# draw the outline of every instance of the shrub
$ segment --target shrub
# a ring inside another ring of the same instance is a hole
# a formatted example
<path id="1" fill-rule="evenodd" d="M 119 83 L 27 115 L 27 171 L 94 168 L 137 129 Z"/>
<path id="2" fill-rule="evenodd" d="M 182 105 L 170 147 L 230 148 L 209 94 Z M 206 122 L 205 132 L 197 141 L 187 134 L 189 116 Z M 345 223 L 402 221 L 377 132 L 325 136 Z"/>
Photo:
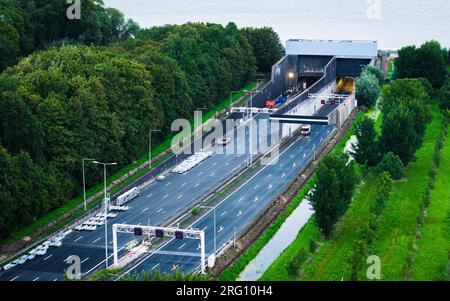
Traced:
<path id="1" fill-rule="evenodd" d="M 392 178 L 398 180 L 402 178 L 404 173 L 404 166 L 402 161 L 398 156 L 391 152 L 389 152 L 383 156 L 383 158 L 376 168 L 377 173 L 381 174 L 381 173 L 385 171 L 389 173 Z"/>

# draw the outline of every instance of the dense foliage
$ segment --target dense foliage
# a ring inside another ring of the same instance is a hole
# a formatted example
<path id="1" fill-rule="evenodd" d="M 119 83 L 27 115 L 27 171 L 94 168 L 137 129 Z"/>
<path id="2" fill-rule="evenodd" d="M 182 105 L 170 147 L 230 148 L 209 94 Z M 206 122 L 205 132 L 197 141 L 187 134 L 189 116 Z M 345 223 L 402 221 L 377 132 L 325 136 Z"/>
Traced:
<path id="1" fill-rule="evenodd" d="M 378 148 L 376 142 L 376 138 L 377 134 L 374 127 L 374 122 L 372 118 L 364 117 L 361 121 L 356 128 L 356 133 L 357 143 L 353 144 L 353 150 L 352 155 L 357 163 L 364 165 L 370 166 L 374 166 L 378 161 Z"/>
<path id="2" fill-rule="evenodd" d="M 2 67 L 11 66 L 0 75 L 0 173 L 0 238 L 5 238 L 13 231 L 25 226 L 79 194 L 82 188 L 81 158 L 92 157 L 102 161 L 117 162 L 118 166 L 107 169 L 109 173 L 132 162 L 146 152 L 149 129 L 163 129 L 158 138 L 163 139 L 168 136 L 172 121 L 177 118 L 191 118 L 192 111 L 198 108 L 212 108 L 229 95 L 229 91 L 238 89 L 252 81 L 256 73 L 257 63 L 252 47 L 243 33 L 232 23 L 226 25 L 193 23 L 157 27 L 137 31 L 134 38 L 125 39 L 138 28 L 132 21 L 126 22 L 118 11 L 104 8 L 100 1 L 83 1 L 83 13 L 90 16 L 73 28 L 74 24 L 66 21 L 65 14 L 66 5 L 60 5 L 60 1 L 49 1 L 46 6 L 39 2 L 11 1 L 1 5 L 2 13 L 7 9 L 18 11 L 29 19 L 28 25 L 41 26 L 38 32 L 25 30 L 31 42 L 27 48 L 19 47 L 20 42 L 10 44 L 3 34 L 8 27 L 7 35 L 24 37 L 23 33 L 12 33 L 19 23 L 1 27 L 0 38 L 6 42 L 0 45 L 1 59 L 14 57 L 9 61 L 2 61 Z M 86 164 L 87 186 L 92 186 L 101 180 L 102 172 L 95 165 Z M 52 8 L 54 13 L 63 14 L 64 18 L 50 26 Z M 36 49 L 45 49 L 32 54 L 13 66 L 19 56 L 24 56 Z M 26 10 L 40 6 L 40 19 Z M 1 22 L 9 22 L 13 14 L 8 13 L 8 18 L 0 18 Z M 44 27 L 55 32 L 41 32 Z"/>
<path id="3" fill-rule="evenodd" d="M 398 180 L 402 178 L 404 173 L 404 167 L 403 163 L 399 157 L 391 152 L 388 152 L 388 153 L 384 155 L 382 159 L 378 164 L 376 168 L 377 173 L 381 173 L 386 172 L 389 174 L 392 179 Z"/>
<path id="4" fill-rule="evenodd" d="M 283 49 L 278 35 L 273 29 L 269 27 L 257 28 L 248 27 L 241 30 L 247 39 L 253 47 L 253 51 L 257 60 L 258 71 L 263 72 L 271 72 L 272 67 L 281 57 Z"/>
<path id="5" fill-rule="evenodd" d="M 113 8 L 105 8 L 102 0 L 81 0 L 81 18 L 77 20 L 69 20 L 66 16 L 66 12 L 69 6 L 66 1 L 56 0 L 1 0 L 0 5 L 0 71 L 6 67 L 17 63 L 18 59 L 29 54 L 35 50 L 45 48 L 52 45 L 80 43 L 102 45 L 121 39 L 126 38 L 137 32 L 139 26 L 131 20 L 126 21 L 122 13 Z"/>
<path id="6" fill-rule="evenodd" d="M 390 151 L 399 156 L 405 165 L 406 165 L 413 159 L 415 152 L 421 145 L 427 123 L 431 120 L 431 114 L 428 102 L 428 95 L 420 81 L 417 79 L 398 79 L 385 86 L 383 90 L 381 102 L 382 114 L 382 126 L 380 140 L 379 138 L 381 153 L 386 154 Z"/>
<path id="7" fill-rule="evenodd" d="M 356 97 L 359 106 L 368 107 L 373 107 L 376 103 L 377 99 L 379 98 L 380 92 L 380 83 L 378 78 L 369 69 L 365 69 L 361 74 L 359 78 L 356 79 Z"/>
<path id="8" fill-rule="evenodd" d="M 310 200 L 315 212 L 315 220 L 318 226 L 324 235 L 328 237 L 330 236 L 334 225 L 345 212 L 349 205 L 356 185 L 356 175 L 353 164 L 348 162 L 348 155 L 344 154 L 327 156 L 317 168 L 316 174 L 317 180 L 315 188 Z"/>
<path id="9" fill-rule="evenodd" d="M 450 78 L 446 80 L 446 81 L 440 90 L 439 96 L 440 100 L 440 105 L 441 109 L 446 110 L 450 110 Z"/>
<path id="10" fill-rule="evenodd" d="M 425 43 L 418 48 L 415 46 L 408 46 L 400 49 L 398 53 L 399 57 L 395 61 L 396 72 L 395 76 L 399 78 L 415 78 L 424 77 L 428 79 L 434 88 L 440 88 L 447 77 L 447 51 L 443 51 L 440 44 L 436 41 L 430 41 Z"/>

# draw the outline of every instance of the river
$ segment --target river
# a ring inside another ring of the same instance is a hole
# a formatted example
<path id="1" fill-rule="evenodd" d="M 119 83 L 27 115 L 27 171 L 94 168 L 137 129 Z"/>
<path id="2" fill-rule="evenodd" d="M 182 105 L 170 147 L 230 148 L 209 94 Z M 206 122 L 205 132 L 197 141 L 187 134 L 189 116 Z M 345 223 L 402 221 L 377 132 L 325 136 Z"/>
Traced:
<path id="1" fill-rule="evenodd" d="M 127 18 L 131 18 L 138 22 L 142 27 L 167 24 L 182 24 L 188 22 L 209 22 L 225 24 L 233 20 L 239 27 L 252 26 L 258 27 L 271 25 L 278 34 L 283 42 L 290 38 L 305 39 L 351 39 L 378 40 L 381 48 L 396 49 L 406 45 L 413 44 L 419 45 L 425 41 L 432 39 L 438 40 L 443 46 L 450 46 L 450 1 L 446 0 L 318 0 L 311 1 L 297 0 L 184 0 L 104 0 L 106 6 L 115 7 L 122 11 Z"/>

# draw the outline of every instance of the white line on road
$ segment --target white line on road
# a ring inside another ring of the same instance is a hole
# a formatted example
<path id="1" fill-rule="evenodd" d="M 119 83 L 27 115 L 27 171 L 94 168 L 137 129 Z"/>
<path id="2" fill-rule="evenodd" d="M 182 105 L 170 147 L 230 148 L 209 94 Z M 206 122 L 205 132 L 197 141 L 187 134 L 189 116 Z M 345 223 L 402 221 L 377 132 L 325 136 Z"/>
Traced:
<path id="1" fill-rule="evenodd" d="M 197 183 L 194 187 L 198 187 L 200 184 L 201 183 Z"/>
<path id="2" fill-rule="evenodd" d="M 154 193 L 152 193 L 148 195 L 147 198 L 151 197 L 153 194 Z"/>
<path id="3" fill-rule="evenodd" d="M 293 154 L 290 156 L 291 160 L 294 156 L 294 154 Z"/>
<path id="4" fill-rule="evenodd" d="M 82 262 L 81 260 L 81 263 L 87 262 L 85 261 L 89 260 L 89 257 L 85 258 Z"/>
<path id="5" fill-rule="evenodd" d="M 285 177 L 285 173 L 282 173 L 281 178 Z"/>
<path id="6" fill-rule="evenodd" d="M 272 187 L 272 184 L 269 184 L 268 189 L 269 191 Z"/>
<path id="7" fill-rule="evenodd" d="M 184 195 L 182 194 L 178 196 L 177 199 L 179 199 Z"/>
<path id="8" fill-rule="evenodd" d="M 241 197 L 238 201 L 239 202 L 241 202 L 244 198 L 245 197 Z"/>
<path id="9" fill-rule="evenodd" d="M 209 226 L 205 226 L 202 230 L 203 231 L 205 231 L 208 227 Z"/>
<path id="10" fill-rule="evenodd" d="M 220 215 L 223 216 L 228 212 L 226 210 Z"/>
<path id="11" fill-rule="evenodd" d="M 235 216 L 238 217 L 241 215 L 242 215 L 242 211 L 239 210 L 238 214 Z"/>
<path id="12" fill-rule="evenodd" d="M 163 198 L 164 199 L 168 197 L 169 195 L 170 194 L 166 194 Z"/>
<path id="13" fill-rule="evenodd" d="M 211 165 L 214 166 L 218 163 L 216 162 Z"/>
<path id="14" fill-rule="evenodd" d="M 183 243 L 179 248 L 178 246 L 178 250 L 182 249 L 186 244 L 187 243 Z"/>
<path id="15" fill-rule="evenodd" d="M 37 281 L 39 278 L 40 277 L 36 277 L 33 281 Z"/>
<path id="16" fill-rule="evenodd" d="M 272 173 L 271 173 L 266 177 L 271 177 L 272 175 Z"/>
<path id="17" fill-rule="evenodd" d="M 149 208 L 147 206 L 146 208 L 141 211 L 144 212 L 148 210 Z"/>
<path id="18" fill-rule="evenodd" d="M 181 187 L 184 187 L 187 183 L 186 182 L 182 184 Z"/>
<path id="19" fill-rule="evenodd" d="M 231 164 L 230 163 L 230 162 L 229 162 L 225 164 L 225 168 L 226 167 Z"/>
<path id="20" fill-rule="evenodd" d="M 163 211 L 164 208 L 160 208 L 156 213 L 161 213 L 159 212 Z"/>
<path id="21" fill-rule="evenodd" d="M 56 277 L 53 281 L 56 282 L 54 281 L 58 281 L 58 279 Z"/>
<path id="22" fill-rule="evenodd" d="M 199 171 L 198 176 L 200 176 L 204 173 L 202 172 L 200 172 Z"/>
<path id="23" fill-rule="evenodd" d="M 168 186 L 172 183 L 170 182 L 169 182 L 165 185 Z"/>
<path id="24" fill-rule="evenodd" d="M 258 198 L 257 195 L 253 201 L 253 203 L 256 203 L 258 200 Z"/>
<path id="25" fill-rule="evenodd" d="M 78 238 L 73 241 L 76 242 L 82 238 L 84 237 L 82 236 L 78 237 Z"/>
<path id="26" fill-rule="evenodd" d="M 159 263 L 158 263 L 152 267 L 152 270 L 156 268 L 161 264 Z"/>
<path id="27" fill-rule="evenodd" d="M 10 280 L 11 281 L 13 281 L 17 279 L 20 275 L 19 275 L 15 277 Z"/>
<path id="28" fill-rule="evenodd" d="M 43 259 L 43 261 L 45 261 L 53 256 L 53 254 L 50 255 Z"/>
<path id="29" fill-rule="evenodd" d="M 210 176 L 214 176 L 215 174 L 215 172 L 213 172 L 213 174 L 212 172 Z"/>
<path id="30" fill-rule="evenodd" d="M 254 189 L 256 189 L 260 186 L 259 185 L 260 184 L 255 185 Z"/>
<path id="31" fill-rule="evenodd" d="M 221 233 L 219 232 L 223 231 L 224 227 L 222 226 L 221 225 L 217 232 L 217 233 Z"/>

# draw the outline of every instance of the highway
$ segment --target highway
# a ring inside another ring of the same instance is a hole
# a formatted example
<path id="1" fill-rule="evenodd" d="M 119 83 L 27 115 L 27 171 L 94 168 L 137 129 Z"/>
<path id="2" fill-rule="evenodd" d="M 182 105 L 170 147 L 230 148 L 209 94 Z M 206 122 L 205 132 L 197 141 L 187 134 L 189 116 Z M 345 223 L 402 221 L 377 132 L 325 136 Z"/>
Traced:
<path id="1" fill-rule="evenodd" d="M 190 207 L 193 202 L 206 195 L 245 166 L 248 156 L 243 154 L 249 148 L 248 141 L 237 143 L 238 138 L 235 131 L 234 139 L 236 151 L 232 154 L 215 154 L 184 174 L 169 173 L 164 181 L 154 182 L 142 190 L 139 196 L 127 204 L 131 210 L 119 213 L 117 217 L 108 220 L 109 265 L 112 265 L 112 224 L 161 225 L 170 218 Z M 331 126 L 313 126 L 311 136 L 307 138 L 300 138 L 286 148 L 275 165 L 265 167 L 246 184 L 223 201 L 216 210 L 217 215 L 218 247 L 233 236 L 234 231 L 238 231 L 250 223 L 261 210 L 282 190 L 284 186 L 303 166 L 312 155 L 312 144 L 317 146 L 325 141 L 330 131 Z M 105 253 L 104 226 L 99 226 L 94 232 L 74 231 L 68 235 L 60 248 L 51 247 L 46 254 L 6 271 L 0 271 L 0 281 L 56 281 L 64 279 L 64 271 L 70 266 L 64 261 L 71 255 L 79 255 L 81 262 L 81 273 L 86 274 L 105 264 Z M 140 270 L 150 270 L 157 267 L 166 272 L 183 263 L 183 270 L 190 270 L 199 265 L 199 258 L 186 256 L 152 255 L 141 262 L 135 269 Z M 209 213 L 193 225 L 194 228 L 205 229 L 208 254 L 213 251 L 213 240 L 212 213 Z M 171 241 L 162 250 L 197 252 L 198 241 Z M 132 235 L 119 235 L 118 244 L 120 249 L 134 238 Z M 253 133 L 255 143 L 259 131 L 255 122 Z M 330 106 L 325 108 L 321 115 L 327 115 L 334 107 Z M 258 115 L 255 119 L 267 118 Z M 273 133 L 280 129 L 272 129 Z M 246 138 L 249 132 L 247 127 Z M 248 206 L 249 201 L 252 205 Z"/>
<path id="2" fill-rule="evenodd" d="M 313 156 L 314 146 L 318 147 L 326 142 L 332 130 L 332 126 L 317 126 L 312 126 L 311 135 L 307 137 L 299 137 L 292 143 L 281 150 L 278 160 L 275 164 L 265 166 L 233 192 L 216 205 L 216 231 L 217 247 L 223 246 L 228 241 L 232 239 L 234 234 L 249 225 L 273 199 L 281 193 L 292 178 L 306 165 L 308 160 Z M 158 269 L 162 272 L 168 272 L 178 269 L 187 272 L 195 270 L 200 264 L 200 258 L 191 254 L 183 256 L 182 252 L 199 254 L 199 241 L 187 239 L 180 240 L 172 239 L 157 251 L 164 252 L 175 252 L 179 254 L 171 255 L 154 253 L 147 256 L 132 268 L 127 270 L 125 274 L 136 274 L 140 276 L 142 272 L 146 272 Z M 212 209 L 190 226 L 195 229 L 205 230 L 206 252 L 207 257 L 214 252 L 214 213 Z"/>
<path id="3" fill-rule="evenodd" d="M 160 182 L 156 181 L 141 191 L 140 195 L 127 204 L 131 210 L 119 213 L 117 217 L 108 220 L 108 234 L 109 254 L 112 254 L 112 224 L 116 223 L 143 224 L 161 225 L 170 218 L 190 207 L 194 201 L 209 193 L 214 187 L 219 185 L 246 166 L 248 156 L 244 154 L 249 148 L 248 137 L 249 129 L 247 126 L 245 133 L 247 139 L 239 139 L 235 129 L 234 134 L 234 152 L 230 154 L 215 154 L 184 174 L 169 173 L 164 181 Z M 105 251 L 104 226 L 99 226 L 95 231 L 89 232 L 85 231 L 81 232 L 75 231 L 68 235 L 60 248 L 49 248 L 47 253 L 12 269 L 0 272 L 0 281 L 56 281 L 64 278 L 63 272 L 69 265 L 64 261 L 71 255 L 80 256 L 82 273 L 88 273 L 101 265 L 105 265 Z M 121 236 L 118 241 L 119 249 L 134 238 Z M 252 137 L 258 137 L 258 123 L 253 123 Z M 257 139 L 254 138 L 253 150 L 256 150 Z M 280 130 L 273 128 L 273 132 Z M 222 145 L 215 147 L 222 149 Z M 111 258 L 108 264 L 112 264 Z M 254 119 L 263 118 L 259 116 Z"/>

